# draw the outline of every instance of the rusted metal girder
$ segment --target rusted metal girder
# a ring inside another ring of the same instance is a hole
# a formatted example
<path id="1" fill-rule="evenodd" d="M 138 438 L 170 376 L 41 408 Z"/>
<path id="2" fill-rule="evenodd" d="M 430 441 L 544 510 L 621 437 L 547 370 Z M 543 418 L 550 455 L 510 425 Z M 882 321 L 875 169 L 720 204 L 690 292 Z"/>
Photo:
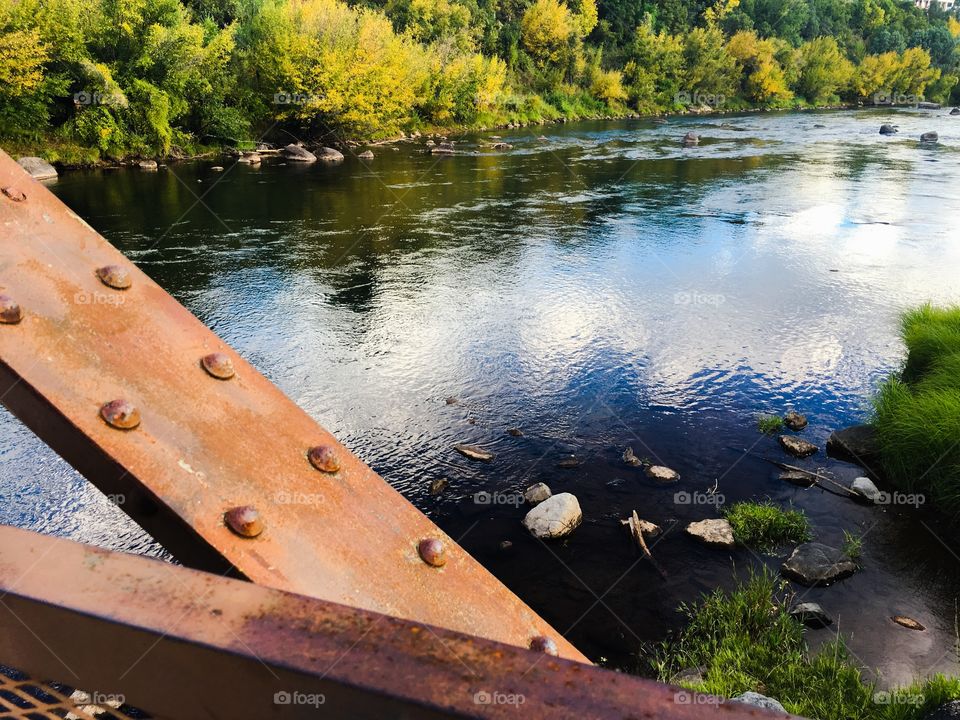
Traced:
<path id="1" fill-rule="evenodd" d="M 0 398 L 14 414 L 105 493 L 123 495 L 122 509 L 188 566 L 238 574 L 257 583 L 525 647 L 534 643 L 578 661 L 586 658 L 377 475 L 82 220 L 0 150 Z"/>
<path id="2" fill-rule="evenodd" d="M 656 719 L 683 720 L 719 718 L 737 719 L 789 717 L 686 692 L 639 678 L 447 630 L 309 598 L 135 556 L 122 554 L 0 526 L 0 661 L 42 678 L 52 677 L 91 693 L 117 695 L 154 716 L 187 720 L 279 717 L 372 719 L 466 717 L 483 718 Z"/>

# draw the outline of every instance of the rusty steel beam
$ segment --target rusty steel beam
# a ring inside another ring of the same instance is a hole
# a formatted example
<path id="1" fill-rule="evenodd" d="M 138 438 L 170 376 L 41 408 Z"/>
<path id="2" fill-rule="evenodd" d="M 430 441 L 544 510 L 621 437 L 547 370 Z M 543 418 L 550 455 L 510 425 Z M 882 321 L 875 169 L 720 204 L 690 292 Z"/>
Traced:
<path id="1" fill-rule="evenodd" d="M 245 577 L 260 584 L 521 646 L 540 643 L 564 657 L 586 662 L 585 657 L 392 488 L 94 230 L 0 150 L 0 398 L 33 431 L 105 493 L 124 495 L 122 508 L 181 561 L 194 567 Z"/>
<path id="2" fill-rule="evenodd" d="M 168 564 L 0 526 L 0 661 L 39 677 L 55 679 L 86 691 L 124 696 L 126 702 L 158 717 L 197 720 L 216 718 L 319 717 L 358 719 L 470 717 L 474 718 L 637 719 L 784 718 L 789 717 L 690 693 L 636 677 L 439 628 L 301 596 Z"/>

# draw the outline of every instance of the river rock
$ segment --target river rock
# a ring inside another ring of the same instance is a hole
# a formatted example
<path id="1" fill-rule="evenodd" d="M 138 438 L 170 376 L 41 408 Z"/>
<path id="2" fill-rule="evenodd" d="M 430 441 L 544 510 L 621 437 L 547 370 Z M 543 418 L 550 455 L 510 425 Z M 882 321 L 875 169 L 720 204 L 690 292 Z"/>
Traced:
<path id="1" fill-rule="evenodd" d="M 215 166 L 211 167 L 211 172 L 222 172 L 224 171 L 224 167 L 222 166 Z"/>
<path id="2" fill-rule="evenodd" d="M 512 149 L 513 146 L 511 144 L 504 142 L 497 142 L 492 145 L 492 148 L 496 150 L 503 150 Z"/>
<path id="3" fill-rule="evenodd" d="M 344 155 L 339 151 L 333 148 L 327 147 L 322 147 L 316 151 L 316 158 L 320 161 L 330 163 L 336 163 L 344 161 Z"/>
<path id="4" fill-rule="evenodd" d="M 138 166 L 142 170 L 151 171 L 155 171 L 158 169 L 158 165 L 156 161 L 148 159 L 139 161 Z"/>
<path id="5" fill-rule="evenodd" d="M 949 115 L 954 116 L 960 115 L 960 107 L 953 107 L 950 112 Z"/>
<path id="6" fill-rule="evenodd" d="M 532 505 L 536 505 L 546 500 L 552 496 L 552 491 L 545 483 L 536 483 L 525 490 L 523 494 L 525 501 Z"/>
<path id="7" fill-rule="evenodd" d="M 247 152 L 249 153 L 244 153 L 238 158 L 237 162 L 241 163 L 246 164 L 256 165 L 262 163 L 262 158 L 260 154 L 256 152 Z"/>
<path id="8" fill-rule="evenodd" d="M 735 547 L 735 541 L 732 527 L 726 519 L 709 519 L 691 523 L 685 528 L 688 534 L 710 545 L 731 548 Z"/>
<path id="9" fill-rule="evenodd" d="M 823 609 L 819 604 L 812 602 L 805 602 L 796 605 L 789 610 L 790 615 L 809 627 L 819 629 L 827 627 L 833 623 L 832 617 L 827 613 Z"/>
<path id="10" fill-rule="evenodd" d="M 784 450 L 795 457 L 802 458 L 815 454 L 819 449 L 816 445 L 800 438 L 784 435 L 778 437 L 781 446 Z"/>
<path id="11" fill-rule="evenodd" d="M 873 482 L 868 477 L 856 477 L 851 485 L 851 489 L 863 498 L 871 503 L 876 503 L 882 499 L 883 495 Z"/>
<path id="12" fill-rule="evenodd" d="M 571 455 L 560 460 L 556 466 L 561 469 L 574 469 L 579 467 L 582 465 L 582 461 L 575 456 Z"/>
<path id="13" fill-rule="evenodd" d="M 684 146 L 693 146 L 698 144 L 700 139 L 699 135 L 697 133 L 690 131 L 685 134 L 681 141 Z"/>
<path id="14" fill-rule="evenodd" d="M 431 482 L 429 490 L 431 495 L 436 496 L 440 494 L 448 487 L 449 481 L 445 478 L 436 478 Z"/>
<path id="15" fill-rule="evenodd" d="M 929 131 L 921 134 L 920 139 L 921 142 L 930 143 L 934 143 L 938 142 L 939 137 L 937 132 L 933 131 Z"/>
<path id="16" fill-rule="evenodd" d="M 552 496 L 537 505 L 529 511 L 523 521 L 524 526 L 536 537 L 542 539 L 556 539 L 564 537 L 573 532 L 582 522 L 582 512 L 576 497 L 570 493 L 562 493 Z"/>
<path id="17" fill-rule="evenodd" d="M 628 465 L 632 467 L 639 467 L 643 465 L 642 461 L 636 456 L 632 447 L 627 447 L 622 456 L 623 461 Z"/>
<path id="18" fill-rule="evenodd" d="M 828 455 L 866 467 L 875 463 L 879 460 L 880 451 L 875 429 L 872 425 L 856 425 L 848 428 L 833 432 L 828 439 L 826 447 Z"/>
<path id="19" fill-rule="evenodd" d="M 661 483 L 672 483 L 678 481 L 680 477 L 679 473 L 667 467 L 659 465 L 650 465 L 645 471 L 647 477 Z"/>
<path id="20" fill-rule="evenodd" d="M 698 685 L 704 681 L 706 674 L 708 670 L 707 666 L 700 666 L 682 669 L 669 679 L 669 683 L 675 685 Z"/>
<path id="21" fill-rule="evenodd" d="M 524 435 L 523 431 L 519 428 L 514 427 L 507 430 L 507 433 L 511 436 L 516 438 L 523 437 Z"/>
<path id="22" fill-rule="evenodd" d="M 899 131 L 896 126 L 889 124 L 881 124 L 879 132 L 882 135 L 891 135 L 895 134 Z"/>
<path id="23" fill-rule="evenodd" d="M 954 700 L 943 705 L 936 709 L 931 713 L 926 715 L 922 720 L 960 720 L 960 700 Z"/>
<path id="24" fill-rule="evenodd" d="M 777 700 L 752 691 L 747 691 L 726 701 L 728 703 L 743 704 L 778 712 L 786 713 L 784 706 Z"/>
<path id="25" fill-rule="evenodd" d="M 811 475 L 794 470 L 787 470 L 782 472 L 779 477 L 780 479 L 802 487 L 810 487 L 816 484 L 816 479 Z"/>
<path id="26" fill-rule="evenodd" d="M 291 143 L 286 146 L 281 150 L 280 155 L 285 159 L 292 161 L 310 163 L 317 161 L 317 156 L 307 150 L 299 145 Z"/>
<path id="27" fill-rule="evenodd" d="M 36 180 L 40 180 L 57 178 L 58 174 L 56 169 L 50 164 L 41 158 L 32 156 L 18 158 L 17 163 Z"/>
<path id="28" fill-rule="evenodd" d="M 808 422 L 805 416 L 795 411 L 789 411 L 784 417 L 784 424 L 790 429 L 796 431 L 801 431 L 807 426 Z"/>
<path id="29" fill-rule="evenodd" d="M 460 454 L 472 460 L 483 462 L 490 462 L 495 458 L 494 454 L 475 445 L 462 444 L 458 444 L 453 447 Z"/>
<path id="30" fill-rule="evenodd" d="M 799 545 L 780 569 L 784 575 L 804 585 L 811 586 L 826 586 L 851 575 L 857 570 L 856 564 L 842 551 L 820 543 L 812 542 Z"/>
<path id="31" fill-rule="evenodd" d="M 357 158 L 370 160 L 376 158 L 373 152 L 369 150 L 357 154 Z"/>
<path id="32" fill-rule="evenodd" d="M 901 626 L 914 631 L 925 631 L 926 629 L 924 625 L 912 618 L 906 616 L 898 615 L 891 617 L 891 620 Z"/>

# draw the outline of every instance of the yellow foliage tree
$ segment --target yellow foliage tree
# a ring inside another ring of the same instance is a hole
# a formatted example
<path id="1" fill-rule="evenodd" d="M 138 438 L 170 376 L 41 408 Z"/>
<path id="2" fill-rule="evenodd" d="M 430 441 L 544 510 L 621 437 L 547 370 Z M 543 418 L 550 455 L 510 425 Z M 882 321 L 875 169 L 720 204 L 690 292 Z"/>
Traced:
<path id="1" fill-rule="evenodd" d="M 783 70 L 775 57 L 777 48 L 772 40 L 759 38 L 754 31 L 739 31 L 728 41 L 727 50 L 736 60 L 741 80 L 741 91 L 745 98 L 760 105 L 774 104 L 788 101 L 794 96 L 788 86 Z"/>
<path id="2" fill-rule="evenodd" d="M 575 19 L 568 6 L 559 0 L 536 0 L 526 11 L 521 20 L 521 36 L 524 47 L 533 58 L 542 64 L 557 64 L 567 56 L 570 41 L 574 34 Z"/>

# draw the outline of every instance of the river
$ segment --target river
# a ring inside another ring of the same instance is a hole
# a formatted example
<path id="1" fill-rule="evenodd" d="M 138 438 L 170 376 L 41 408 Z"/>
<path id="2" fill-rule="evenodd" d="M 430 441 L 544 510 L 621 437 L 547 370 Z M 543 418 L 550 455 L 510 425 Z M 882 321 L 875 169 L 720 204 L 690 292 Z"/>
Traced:
<path id="1" fill-rule="evenodd" d="M 811 420 L 803 436 L 823 445 L 830 431 L 866 418 L 870 393 L 903 359 L 897 315 L 920 302 L 960 302 L 960 120 L 938 110 L 780 113 L 568 124 L 462 136 L 452 157 L 424 154 L 421 142 L 375 147 L 373 161 L 304 166 L 269 160 L 254 168 L 224 158 L 174 164 L 154 174 L 130 169 L 66 172 L 51 189 L 596 661 L 635 671 L 640 654 L 682 621 L 675 608 L 763 563 L 776 569 L 785 555 L 706 549 L 681 531 L 688 521 L 717 516 L 713 504 L 678 504 L 675 492 L 701 493 L 715 484 L 726 502 L 766 498 L 807 511 L 818 540 L 839 545 L 845 529 L 864 536 L 863 570 L 833 587 L 802 592 L 839 619 L 831 630 L 809 631 L 814 646 L 842 631 L 855 658 L 889 686 L 935 671 L 957 673 L 955 617 L 960 575 L 957 544 L 924 509 L 863 507 L 829 494 L 781 483 L 775 468 L 729 449 L 744 447 L 785 460 L 774 439 L 756 431 L 756 414 L 796 408 Z M 167 557 L 161 548 L 5 411 L 0 413 L 0 521 L 127 551 Z M 566 541 L 545 546 L 527 536 L 514 493 L 537 481 L 579 496 L 585 523 Z M 618 521 L 632 511 L 669 529 L 652 550 L 668 574 L 665 580 L 639 556 Z M 681 472 L 679 485 L 658 488 L 620 458 L 626 447 Z M 479 443 L 497 454 L 491 464 L 475 464 L 450 449 L 457 442 Z M 861 473 L 820 454 L 805 464 L 832 469 L 847 481 Z M 889 621 L 897 613 L 918 619 L 928 630 L 912 632 Z M 690 129 L 702 135 L 699 146 L 685 149 L 678 141 Z M 499 504 L 477 505 L 474 495 L 499 492 Z M 434 497 L 428 487 L 436 478 L 448 478 L 449 488 Z M 926 129 L 940 132 L 938 145 L 917 143 Z M 897 136 L 878 135 L 880 123 L 898 123 Z M 583 462 L 575 469 L 556 467 L 571 453 Z M 490 150 L 493 134 L 514 147 Z"/>

